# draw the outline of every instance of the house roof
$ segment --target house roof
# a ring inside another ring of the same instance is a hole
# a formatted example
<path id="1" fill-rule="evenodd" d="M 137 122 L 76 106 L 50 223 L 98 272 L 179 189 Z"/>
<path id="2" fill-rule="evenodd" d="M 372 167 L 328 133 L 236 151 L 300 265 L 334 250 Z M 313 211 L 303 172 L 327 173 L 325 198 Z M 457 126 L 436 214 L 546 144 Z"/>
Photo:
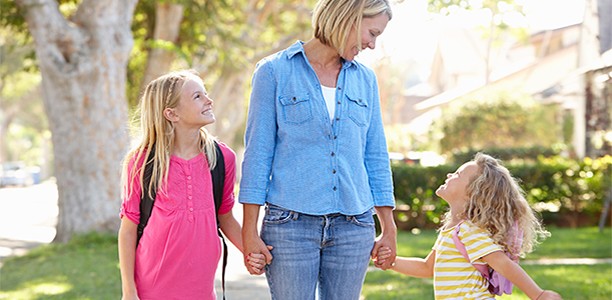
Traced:
<path id="1" fill-rule="evenodd" d="M 511 70 L 506 74 L 501 74 L 495 79 L 487 85 L 479 83 L 466 84 L 431 97 L 415 105 L 415 110 L 425 110 L 448 103 L 459 97 L 467 95 L 485 88 L 496 88 L 512 90 L 519 90 L 531 94 L 537 94 L 553 86 L 562 80 L 576 69 L 577 61 L 577 45 L 573 45 L 537 60 L 525 67 L 515 70 Z"/>

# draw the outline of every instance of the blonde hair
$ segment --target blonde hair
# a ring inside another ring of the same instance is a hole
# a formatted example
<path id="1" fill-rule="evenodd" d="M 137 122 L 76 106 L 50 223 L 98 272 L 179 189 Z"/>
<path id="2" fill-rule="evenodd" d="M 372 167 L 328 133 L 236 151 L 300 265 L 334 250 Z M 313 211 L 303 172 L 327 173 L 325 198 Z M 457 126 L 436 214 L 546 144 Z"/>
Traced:
<path id="1" fill-rule="evenodd" d="M 144 191 L 143 177 L 146 160 L 153 149 L 154 152 L 151 179 L 148 185 L 149 197 L 154 187 L 162 187 L 167 181 L 170 158 L 170 154 L 174 146 L 174 125 L 164 117 L 163 113 L 166 108 L 174 108 L 178 105 L 183 88 L 189 80 L 196 81 L 203 85 L 203 81 L 195 70 L 182 70 L 168 73 L 152 81 L 147 85 L 141 98 L 139 106 L 140 114 L 140 132 L 142 136 L 141 141 L 124 157 L 123 164 L 122 180 L 124 188 L 124 197 L 129 197 L 133 180 L 138 176 L 141 184 L 141 192 Z M 202 127 L 200 131 L 199 142 L 201 151 L 206 154 L 210 169 L 216 165 L 215 138 Z M 141 165 L 137 167 L 139 161 L 144 161 Z M 127 171 L 132 163 L 131 171 Z"/>
<path id="2" fill-rule="evenodd" d="M 324 44 L 333 47 L 340 53 L 344 52 L 350 31 L 355 27 L 357 31 L 358 45 L 361 45 L 361 36 L 359 33 L 361 30 L 361 22 L 363 18 L 374 17 L 384 12 L 391 21 L 392 13 L 388 0 L 319 0 L 315 6 L 313 12 L 312 21 L 314 32 L 314 36 Z"/>
<path id="3" fill-rule="evenodd" d="M 548 237 L 550 233 L 546 231 L 525 198 L 524 193 L 517 181 L 510 173 L 507 168 L 502 165 L 500 161 L 488 155 L 478 152 L 473 160 L 478 168 L 478 174 L 471 179 L 467 189 L 468 200 L 461 215 L 462 218 L 470 221 L 477 226 L 487 230 L 495 242 L 502 247 L 514 257 L 522 257 L 527 253 L 531 252 L 541 239 Z M 445 224 L 449 220 L 448 215 Z"/>

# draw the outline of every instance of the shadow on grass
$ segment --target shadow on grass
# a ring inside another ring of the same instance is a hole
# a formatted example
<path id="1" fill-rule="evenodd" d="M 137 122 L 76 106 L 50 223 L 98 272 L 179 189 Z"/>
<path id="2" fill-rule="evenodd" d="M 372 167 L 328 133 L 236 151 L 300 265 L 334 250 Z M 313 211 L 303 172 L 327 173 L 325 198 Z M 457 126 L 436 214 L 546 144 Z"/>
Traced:
<path id="1" fill-rule="evenodd" d="M 83 236 L 76 237 L 68 244 L 54 244 L 40 247 L 33 250 L 26 256 L 7 259 L 0 271 L 0 299 L 120 299 L 120 276 L 118 266 L 116 236 L 110 235 L 90 234 Z"/>

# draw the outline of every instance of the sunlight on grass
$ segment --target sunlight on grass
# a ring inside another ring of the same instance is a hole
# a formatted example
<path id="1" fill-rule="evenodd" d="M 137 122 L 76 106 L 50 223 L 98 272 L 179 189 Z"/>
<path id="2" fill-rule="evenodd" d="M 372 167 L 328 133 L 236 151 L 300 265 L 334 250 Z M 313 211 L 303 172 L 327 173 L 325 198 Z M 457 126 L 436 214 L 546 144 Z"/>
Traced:
<path id="1" fill-rule="evenodd" d="M 73 289 L 73 286 L 67 283 L 63 282 L 50 282 L 34 283 L 30 282 L 21 286 L 18 290 L 6 292 L 0 292 L 0 299 L 21 299 L 25 300 L 30 299 L 39 299 L 64 294 L 68 292 Z"/>

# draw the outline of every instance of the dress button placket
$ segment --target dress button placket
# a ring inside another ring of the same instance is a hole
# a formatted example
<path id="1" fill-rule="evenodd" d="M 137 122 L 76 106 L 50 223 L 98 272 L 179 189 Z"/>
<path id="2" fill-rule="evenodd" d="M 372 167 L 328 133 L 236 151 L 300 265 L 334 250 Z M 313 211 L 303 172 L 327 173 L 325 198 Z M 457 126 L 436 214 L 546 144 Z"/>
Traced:
<path id="1" fill-rule="evenodd" d="M 186 177 L 187 181 L 187 196 L 188 200 L 187 202 L 188 212 L 189 210 L 188 218 L 189 222 L 193 222 L 194 220 L 193 212 L 194 210 L 192 198 L 193 198 L 192 189 L 192 176 L 188 173 Z"/>

